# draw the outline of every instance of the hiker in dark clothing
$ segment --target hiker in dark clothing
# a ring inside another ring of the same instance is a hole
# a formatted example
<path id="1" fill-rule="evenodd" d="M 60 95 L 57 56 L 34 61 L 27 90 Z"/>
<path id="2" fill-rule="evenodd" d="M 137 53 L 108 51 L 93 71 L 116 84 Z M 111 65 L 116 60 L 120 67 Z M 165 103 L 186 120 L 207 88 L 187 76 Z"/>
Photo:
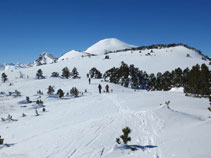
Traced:
<path id="1" fill-rule="evenodd" d="M 101 93 L 101 91 L 102 87 L 99 83 L 98 87 L 100 95 Z"/>
<path id="2" fill-rule="evenodd" d="M 89 84 L 91 84 L 91 78 L 89 78 Z"/>
<path id="3" fill-rule="evenodd" d="M 109 88 L 108 83 L 105 88 L 106 89 L 106 93 L 109 93 Z"/>

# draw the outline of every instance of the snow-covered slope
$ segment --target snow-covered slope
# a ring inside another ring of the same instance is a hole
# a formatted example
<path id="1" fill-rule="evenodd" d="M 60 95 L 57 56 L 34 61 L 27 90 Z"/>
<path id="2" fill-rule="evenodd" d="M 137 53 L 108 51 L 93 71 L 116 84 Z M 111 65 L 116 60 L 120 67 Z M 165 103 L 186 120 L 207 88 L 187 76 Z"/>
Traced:
<path id="1" fill-rule="evenodd" d="M 180 67 L 182 68 L 191 67 L 196 64 L 209 63 L 208 59 L 202 59 L 203 56 L 195 51 L 182 46 L 177 46 L 168 48 L 156 49 L 134 50 L 122 51 L 108 54 L 110 59 L 105 59 L 105 55 L 87 56 L 81 57 L 82 52 L 72 51 L 66 54 L 56 63 L 30 67 L 22 69 L 6 69 L 4 70 L 8 77 L 9 81 L 5 83 L 0 83 L 1 87 L 0 100 L 0 118 L 6 118 L 8 114 L 12 115 L 14 120 L 0 121 L 0 136 L 3 138 L 6 145 L 0 145 L 0 158 L 110 158 L 138 158 L 142 157 L 155 158 L 211 158 L 210 144 L 211 122 L 211 114 L 208 110 L 209 102 L 207 98 L 198 98 L 186 97 L 181 88 L 175 88 L 170 91 L 165 92 L 159 91 L 150 92 L 142 90 L 137 91 L 117 85 L 108 83 L 98 79 L 92 79 L 89 85 L 86 73 L 87 74 L 91 68 L 95 67 L 103 73 L 107 70 L 115 66 L 119 66 L 122 61 L 129 64 L 133 64 L 137 67 L 150 73 L 162 72 Z M 122 128 L 129 126 L 132 131 L 130 135 L 132 139 L 128 144 L 137 146 L 139 150 L 135 151 L 131 151 L 116 143 L 116 138 L 122 134 Z M 49 85 L 53 86 L 56 94 L 58 89 L 62 89 L 65 93 L 70 92 L 71 87 L 77 87 L 83 94 L 76 98 L 70 96 L 66 96 L 62 99 L 58 99 L 57 95 L 47 96 L 47 90 Z M 80 79 L 67 79 L 50 77 L 52 72 L 61 72 L 64 67 L 68 67 L 71 70 L 76 67 L 81 77 Z M 114 92 L 98 94 L 98 84 L 102 84 L 103 90 L 107 83 L 113 91 Z M 36 80 L 35 76 L 38 69 L 42 69 L 45 79 Z M 44 103 L 47 112 L 42 112 L 42 108 L 35 103 L 36 99 L 41 99 Z M 21 96 L 17 97 L 9 96 L 9 91 L 14 93 L 15 89 L 21 92 Z M 26 96 L 30 96 L 31 103 L 26 103 Z M 40 89 L 44 94 L 39 96 L 37 93 Z M 35 116 L 35 109 L 38 109 L 39 116 Z M 169 106 L 165 105 L 165 101 L 170 101 Z M 23 112 L 27 117 L 22 117 Z"/>
<path id="2" fill-rule="evenodd" d="M 109 38 L 107 39 L 101 40 L 90 47 L 84 52 L 86 52 L 97 55 L 106 53 L 110 51 L 121 50 L 126 48 L 130 48 L 135 47 L 137 46 L 130 45 L 115 38 Z"/>
<path id="3" fill-rule="evenodd" d="M 89 53 L 77 51 L 76 50 L 72 50 L 62 55 L 58 60 L 59 61 L 69 60 L 75 58 L 81 57 L 85 57 L 91 55 Z"/>
<path id="4" fill-rule="evenodd" d="M 44 52 L 45 53 L 40 54 L 39 58 L 33 62 L 32 66 L 37 66 L 47 64 L 51 64 L 56 62 L 57 60 L 57 58 L 52 55 L 52 54 Z"/>

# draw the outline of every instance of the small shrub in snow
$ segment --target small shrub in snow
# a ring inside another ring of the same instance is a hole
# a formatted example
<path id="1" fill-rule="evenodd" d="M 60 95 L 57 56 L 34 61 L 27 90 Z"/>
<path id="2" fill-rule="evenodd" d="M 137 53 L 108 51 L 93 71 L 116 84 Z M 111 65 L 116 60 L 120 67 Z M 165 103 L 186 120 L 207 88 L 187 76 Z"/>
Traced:
<path id="1" fill-rule="evenodd" d="M 57 72 L 53 72 L 51 75 L 51 77 L 59 77 L 59 73 Z"/>
<path id="2" fill-rule="evenodd" d="M 43 105 L 43 101 L 41 100 L 37 100 L 36 103 L 38 105 Z"/>
<path id="3" fill-rule="evenodd" d="M 79 94 L 79 92 L 77 88 L 75 87 L 74 87 L 70 90 L 70 94 L 75 97 L 77 97 Z"/>
<path id="4" fill-rule="evenodd" d="M 51 86 L 48 87 L 48 92 L 47 93 L 48 95 L 52 95 L 54 92 L 54 88 Z"/>
<path id="5" fill-rule="evenodd" d="M 106 54 L 105 59 L 109 59 L 109 55 L 107 55 Z"/>
<path id="6" fill-rule="evenodd" d="M 8 79 L 6 74 L 4 73 L 2 73 L 2 82 L 4 82 L 5 83 Z"/>
<path id="7" fill-rule="evenodd" d="M 131 141 L 131 137 L 129 137 L 130 132 L 131 134 L 131 129 L 128 127 L 126 127 L 122 129 L 123 135 L 120 136 L 120 138 L 116 138 L 116 142 L 119 144 L 121 144 L 121 139 L 123 141 L 124 145 L 125 145 L 132 150 L 138 150 L 136 148 L 128 145 L 128 142 Z"/>
<path id="8" fill-rule="evenodd" d="M 30 99 L 27 95 L 26 98 L 27 103 L 32 103 L 32 101 L 30 101 Z"/>
<path id="9" fill-rule="evenodd" d="M 44 79 L 43 73 L 41 69 L 39 69 L 36 74 L 36 78 L 39 79 Z"/>
<path id="10" fill-rule="evenodd" d="M 39 95 L 43 95 L 43 93 L 40 89 L 39 91 L 37 91 L 38 96 Z"/>
<path id="11" fill-rule="evenodd" d="M 60 99 L 64 96 L 64 93 L 62 89 L 60 89 L 57 91 L 57 95 L 58 95 Z"/>
<path id="12" fill-rule="evenodd" d="M 165 104 L 168 105 L 170 104 L 170 101 L 166 101 Z"/>

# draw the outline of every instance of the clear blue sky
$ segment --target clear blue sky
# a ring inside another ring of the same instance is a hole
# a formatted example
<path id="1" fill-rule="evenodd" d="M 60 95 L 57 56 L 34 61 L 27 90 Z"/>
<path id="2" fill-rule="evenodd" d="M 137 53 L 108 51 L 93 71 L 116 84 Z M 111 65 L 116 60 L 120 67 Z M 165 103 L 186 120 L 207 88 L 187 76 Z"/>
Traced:
<path id="1" fill-rule="evenodd" d="M 38 57 L 40 53 L 45 51 L 53 54 L 57 57 L 66 52 L 72 49 L 80 50 L 84 50 L 101 39 L 114 37 L 133 45 L 146 45 L 162 43 L 164 44 L 171 43 L 184 43 L 201 50 L 206 55 L 211 56 L 211 1 L 209 0 L 131 0 L 0 0 L 0 63 L 9 62 L 16 62 L 29 63 Z"/>

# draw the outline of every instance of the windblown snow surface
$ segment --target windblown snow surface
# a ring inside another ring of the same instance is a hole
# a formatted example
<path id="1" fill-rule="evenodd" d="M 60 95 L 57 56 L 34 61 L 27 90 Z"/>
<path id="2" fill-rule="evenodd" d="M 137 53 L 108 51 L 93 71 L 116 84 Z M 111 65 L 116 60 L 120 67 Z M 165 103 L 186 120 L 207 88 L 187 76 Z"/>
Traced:
<path id="1" fill-rule="evenodd" d="M 6 118 L 9 113 L 12 117 L 18 121 L 0 121 L 0 134 L 4 140 L 7 146 L 0 145 L 0 158 L 141 158 L 211 158 L 211 152 L 210 148 L 211 144 L 211 114 L 208 110 L 209 104 L 208 99 L 204 98 L 198 98 L 186 97 L 181 89 L 173 89 L 167 92 L 138 90 L 137 91 L 117 85 L 108 83 L 113 92 L 99 94 L 97 87 L 99 83 L 105 88 L 106 83 L 98 79 L 92 79 L 90 86 L 86 75 L 91 68 L 95 67 L 103 73 L 114 66 L 119 66 L 121 61 L 132 64 L 149 73 L 153 73 L 162 72 L 180 67 L 182 68 L 191 67 L 197 63 L 204 63 L 208 64 L 210 62 L 202 60 L 200 55 L 183 47 L 176 47 L 160 50 L 153 50 L 154 54 L 150 56 L 146 56 L 149 50 L 140 52 L 136 51 L 121 52 L 109 54 L 110 59 L 104 59 L 104 55 L 85 57 L 78 56 L 62 61 L 56 63 L 22 69 L 6 70 L 9 80 L 7 83 L 1 83 L 0 91 L 8 93 L 17 90 L 21 92 L 22 96 L 16 98 L 2 94 L 0 97 L 0 117 Z M 60 99 L 54 96 L 48 96 L 46 93 L 49 85 L 52 85 L 56 91 L 61 88 L 66 92 L 75 86 L 83 93 L 86 88 L 88 92 L 77 98 L 67 97 Z M 129 126 L 132 130 L 131 135 L 132 141 L 127 144 L 137 146 L 138 151 L 131 151 L 121 146 L 116 144 L 116 138 L 122 134 L 122 128 Z M 74 66 L 78 69 L 81 79 L 72 79 L 50 78 L 51 73 L 55 71 L 61 73 L 62 68 L 67 67 L 71 70 Z M 42 112 L 42 108 L 37 107 L 34 102 L 25 105 L 25 99 L 28 95 L 33 102 L 40 98 L 44 101 L 46 112 Z M 35 79 L 35 75 L 38 69 L 42 69 L 46 78 L 41 80 Z M 36 93 L 39 89 L 45 93 L 41 96 Z M 40 116 L 35 116 L 35 109 L 38 109 Z M 20 72 L 25 76 L 23 78 L 19 78 Z M 169 106 L 165 105 L 165 101 L 170 101 Z M 26 117 L 21 117 L 22 113 L 26 113 Z M 188 52 L 191 57 L 185 57 Z"/>

